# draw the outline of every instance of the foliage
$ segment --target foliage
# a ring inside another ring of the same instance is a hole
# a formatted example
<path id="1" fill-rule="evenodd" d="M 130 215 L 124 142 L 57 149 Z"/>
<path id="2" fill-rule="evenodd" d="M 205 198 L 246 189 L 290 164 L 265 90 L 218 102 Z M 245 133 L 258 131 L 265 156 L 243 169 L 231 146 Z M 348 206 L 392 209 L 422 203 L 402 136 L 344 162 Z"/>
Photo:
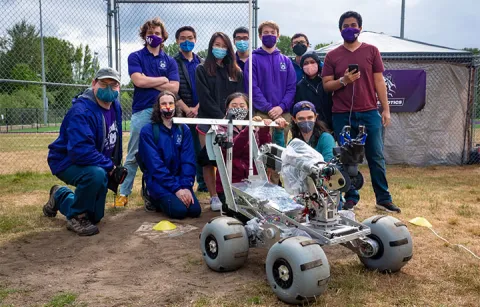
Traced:
<path id="1" fill-rule="evenodd" d="M 291 37 L 283 35 L 280 35 L 277 42 L 277 47 L 281 52 L 283 54 L 287 56 L 293 56 L 295 55 L 291 47 Z"/>

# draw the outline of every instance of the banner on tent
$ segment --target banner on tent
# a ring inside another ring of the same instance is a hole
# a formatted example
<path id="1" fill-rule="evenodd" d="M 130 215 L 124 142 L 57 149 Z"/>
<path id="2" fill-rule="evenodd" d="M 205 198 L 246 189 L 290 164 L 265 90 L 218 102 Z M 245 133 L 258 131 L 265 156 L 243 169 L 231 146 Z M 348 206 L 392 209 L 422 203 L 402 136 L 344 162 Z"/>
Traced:
<path id="1" fill-rule="evenodd" d="M 391 112 L 416 112 L 421 110 L 425 106 L 426 98 L 426 71 L 422 70 L 385 70 L 383 74 L 387 89 L 388 104 L 389 103 Z"/>

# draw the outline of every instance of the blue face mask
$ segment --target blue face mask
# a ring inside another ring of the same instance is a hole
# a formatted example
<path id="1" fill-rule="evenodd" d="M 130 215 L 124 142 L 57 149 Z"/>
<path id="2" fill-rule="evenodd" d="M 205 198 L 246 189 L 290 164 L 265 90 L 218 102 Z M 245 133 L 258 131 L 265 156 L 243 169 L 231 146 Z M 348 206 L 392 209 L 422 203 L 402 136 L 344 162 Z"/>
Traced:
<path id="1" fill-rule="evenodd" d="M 195 43 L 187 40 L 179 44 L 181 50 L 185 52 L 189 52 L 193 50 L 195 45 Z"/>
<path id="2" fill-rule="evenodd" d="M 112 89 L 111 86 L 107 86 L 107 88 L 98 88 L 96 95 L 97 99 L 107 103 L 111 103 L 117 99 L 119 92 Z"/>
<path id="3" fill-rule="evenodd" d="M 247 40 L 238 40 L 240 41 L 236 41 L 235 44 L 236 47 L 239 52 L 244 52 L 248 51 L 249 45 L 249 41 Z"/>
<path id="4" fill-rule="evenodd" d="M 212 52 L 216 59 L 223 59 L 227 54 L 227 49 L 222 48 L 218 48 L 214 47 L 213 49 L 212 47 Z"/>

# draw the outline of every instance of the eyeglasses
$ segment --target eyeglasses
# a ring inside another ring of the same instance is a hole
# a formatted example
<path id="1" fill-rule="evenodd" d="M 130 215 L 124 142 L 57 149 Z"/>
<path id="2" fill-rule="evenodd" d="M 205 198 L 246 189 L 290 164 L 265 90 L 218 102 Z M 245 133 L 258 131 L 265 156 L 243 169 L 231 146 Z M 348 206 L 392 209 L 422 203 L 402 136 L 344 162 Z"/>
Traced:
<path id="1" fill-rule="evenodd" d="M 293 45 L 304 44 L 302 45 L 307 45 L 307 42 L 303 40 L 301 41 L 299 41 L 293 42 Z"/>
<path id="2" fill-rule="evenodd" d="M 116 88 L 120 86 L 120 83 L 115 81 L 110 83 L 106 82 L 102 80 L 98 80 L 98 84 L 99 83 L 101 87 L 105 87 L 109 86 L 113 88 Z"/>

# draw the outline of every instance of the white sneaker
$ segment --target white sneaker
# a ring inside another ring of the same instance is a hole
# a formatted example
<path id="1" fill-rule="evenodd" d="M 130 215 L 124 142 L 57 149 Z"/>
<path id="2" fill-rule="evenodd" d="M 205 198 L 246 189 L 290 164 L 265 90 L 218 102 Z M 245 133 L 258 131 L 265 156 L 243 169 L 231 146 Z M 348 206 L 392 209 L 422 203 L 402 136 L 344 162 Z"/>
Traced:
<path id="1" fill-rule="evenodd" d="M 218 197 L 219 196 L 215 196 L 211 198 L 210 201 L 211 210 L 214 211 L 220 211 L 222 206 L 222 203 Z"/>

